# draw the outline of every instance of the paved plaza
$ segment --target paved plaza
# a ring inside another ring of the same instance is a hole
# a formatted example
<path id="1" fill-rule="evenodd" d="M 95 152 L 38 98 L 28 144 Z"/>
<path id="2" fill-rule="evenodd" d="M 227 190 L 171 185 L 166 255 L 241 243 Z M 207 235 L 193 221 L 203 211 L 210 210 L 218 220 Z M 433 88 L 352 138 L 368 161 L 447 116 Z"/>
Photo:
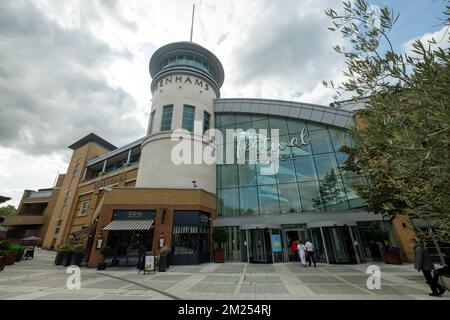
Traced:
<path id="1" fill-rule="evenodd" d="M 171 266 L 167 272 L 162 273 L 139 275 L 135 268 L 111 268 L 101 271 L 95 269 L 81 268 L 81 289 L 68 290 L 66 286 L 67 277 L 66 267 L 54 265 L 55 252 L 37 250 L 35 258 L 29 261 L 23 261 L 12 266 L 8 266 L 0 274 L 0 299 L 22 299 L 45 300 L 59 299 L 70 300 L 102 300 L 197 299 L 272 300 L 307 299 L 311 300 L 326 299 L 402 300 L 445 299 L 450 300 L 448 292 L 438 299 L 427 296 L 430 291 L 421 273 L 414 270 L 412 264 L 394 265 L 379 264 L 382 276 L 381 289 L 369 290 L 365 284 L 369 275 L 365 273 L 368 264 L 338 266 L 334 265 L 318 264 L 317 268 L 303 268 L 297 263 L 263 264 L 230 263 L 218 264 L 210 263 L 192 266 Z"/>

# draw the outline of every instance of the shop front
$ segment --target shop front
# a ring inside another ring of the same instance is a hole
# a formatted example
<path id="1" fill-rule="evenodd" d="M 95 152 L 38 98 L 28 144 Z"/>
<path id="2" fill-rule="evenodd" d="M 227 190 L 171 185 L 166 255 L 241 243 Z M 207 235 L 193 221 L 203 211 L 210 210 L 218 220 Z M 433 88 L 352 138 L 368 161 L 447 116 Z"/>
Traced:
<path id="1" fill-rule="evenodd" d="M 210 235 L 210 213 L 199 211 L 183 211 L 174 211 L 172 238 L 172 247 L 169 260 L 172 265 L 189 265 L 210 262 L 210 243 L 209 239 Z"/>
<path id="2" fill-rule="evenodd" d="M 139 252 L 145 249 L 146 255 L 151 255 L 152 249 L 154 220 L 156 211 L 152 210 L 114 210 L 111 222 L 102 230 L 109 232 L 106 245 L 111 249 L 111 254 L 105 258 L 105 262 L 110 266 L 137 266 L 139 258 Z"/>

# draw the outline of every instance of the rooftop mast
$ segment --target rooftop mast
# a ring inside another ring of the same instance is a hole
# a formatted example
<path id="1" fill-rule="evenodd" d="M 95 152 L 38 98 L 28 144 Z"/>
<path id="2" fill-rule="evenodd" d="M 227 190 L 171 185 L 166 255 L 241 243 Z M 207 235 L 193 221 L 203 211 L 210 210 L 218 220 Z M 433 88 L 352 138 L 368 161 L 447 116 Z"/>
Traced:
<path id="1" fill-rule="evenodd" d="M 193 4 L 192 17 L 191 27 L 190 42 L 192 42 L 193 35 L 193 31 L 194 17 L 195 8 L 195 4 Z"/>

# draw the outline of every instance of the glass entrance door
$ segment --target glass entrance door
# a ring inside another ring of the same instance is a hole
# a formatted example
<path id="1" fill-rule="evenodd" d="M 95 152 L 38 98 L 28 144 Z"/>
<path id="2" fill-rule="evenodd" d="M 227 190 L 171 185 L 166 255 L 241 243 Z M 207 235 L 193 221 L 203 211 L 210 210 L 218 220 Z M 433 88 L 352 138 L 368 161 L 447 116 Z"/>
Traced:
<path id="1" fill-rule="evenodd" d="M 338 226 L 334 227 L 323 227 L 322 229 L 325 240 L 329 263 L 342 264 L 354 264 L 358 263 L 357 254 L 354 247 L 354 243 L 350 231 L 349 227 L 345 226 Z"/>
<path id="2" fill-rule="evenodd" d="M 267 257 L 266 244 L 264 230 L 250 230 L 250 238 L 251 258 L 253 255 L 253 262 L 258 262 L 263 263 L 267 262 Z"/>
<path id="3" fill-rule="evenodd" d="M 284 229 L 284 243 L 286 244 L 285 257 L 285 261 L 298 261 L 297 247 L 298 241 L 305 243 L 305 242 L 307 238 L 306 234 L 306 230 L 300 229 Z"/>

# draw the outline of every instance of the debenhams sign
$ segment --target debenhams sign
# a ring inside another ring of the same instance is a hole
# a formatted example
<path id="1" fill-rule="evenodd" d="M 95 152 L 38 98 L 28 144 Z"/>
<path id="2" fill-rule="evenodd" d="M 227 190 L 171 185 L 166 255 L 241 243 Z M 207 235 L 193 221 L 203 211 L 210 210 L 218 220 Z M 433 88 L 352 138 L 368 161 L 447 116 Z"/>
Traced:
<path id="1" fill-rule="evenodd" d="M 162 79 L 156 83 L 153 90 L 157 90 L 158 88 L 162 88 L 165 86 L 172 84 L 185 84 L 194 85 L 199 87 L 202 88 L 207 91 L 210 89 L 210 85 L 205 81 L 196 77 L 189 75 L 172 75 L 166 77 Z"/>

